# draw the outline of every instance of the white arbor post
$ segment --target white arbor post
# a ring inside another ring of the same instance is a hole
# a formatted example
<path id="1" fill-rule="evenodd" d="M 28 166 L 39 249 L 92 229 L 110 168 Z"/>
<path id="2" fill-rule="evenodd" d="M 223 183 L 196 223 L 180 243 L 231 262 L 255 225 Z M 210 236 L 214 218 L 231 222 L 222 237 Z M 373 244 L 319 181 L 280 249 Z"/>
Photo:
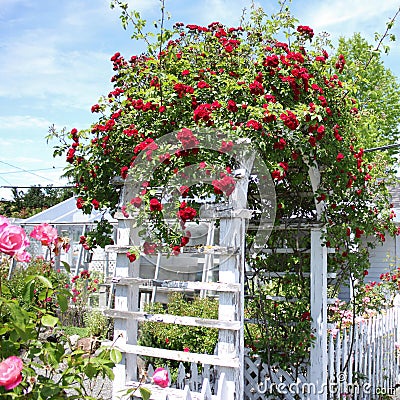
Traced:
<path id="1" fill-rule="evenodd" d="M 314 400 L 327 400 L 327 376 L 328 364 L 327 341 L 327 247 L 321 244 L 321 228 L 311 228 L 311 249 L 310 282 L 310 299 L 312 323 L 311 324 L 312 332 L 315 336 L 315 341 L 310 353 L 310 376 L 309 381 L 312 385 L 309 399 Z"/>
<path id="2" fill-rule="evenodd" d="M 226 399 L 243 400 L 244 392 L 244 282 L 245 260 L 245 240 L 246 224 L 252 214 L 247 208 L 247 194 L 249 178 L 254 160 L 254 154 L 241 159 L 241 166 L 245 171 L 244 176 L 236 182 L 235 189 L 230 198 L 229 205 L 231 210 L 220 221 L 220 244 L 222 248 L 232 249 L 233 254 L 221 255 L 219 269 L 219 281 L 225 283 L 240 284 L 240 293 L 221 293 L 219 299 L 219 320 L 240 322 L 240 330 L 236 332 L 229 330 L 219 330 L 218 356 L 238 357 L 239 363 L 239 368 L 219 367 L 219 375 L 225 374 L 226 384 L 229 395 Z"/>
<path id="3" fill-rule="evenodd" d="M 118 220 L 117 246 L 120 246 L 123 250 L 117 253 L 116 269 L 115 275 L 119 277 L 129 277 L 134 278 L 139 276 L 139 259 L 131 264 L 126 256 L 127 249 L 135 243 L 135 231 L 132 227 L 132 219 L 126 219 L 119 213 L 115 216 Z M 113 399 L 118 399 L 121 395 L 121 391 L 126 388 L 126 382 L 137 381 L 136 354 L 123 353 L 123 358 L 121 362 L 115 366 L 114 371 L 115 377 L 113 383 Z M 139 290 L 137 286 L 116 286 L 115 293 L 115 303 L 114 308 L 118 310 L 131 311 L 138 311 L 139 299 Z M 138 324 L 136 320 L 132 319 L 120 319 L 116 318 L 114 321 L 114 340 L 118 339 L 118 343 L 137 345 L 137 334 Z"/>

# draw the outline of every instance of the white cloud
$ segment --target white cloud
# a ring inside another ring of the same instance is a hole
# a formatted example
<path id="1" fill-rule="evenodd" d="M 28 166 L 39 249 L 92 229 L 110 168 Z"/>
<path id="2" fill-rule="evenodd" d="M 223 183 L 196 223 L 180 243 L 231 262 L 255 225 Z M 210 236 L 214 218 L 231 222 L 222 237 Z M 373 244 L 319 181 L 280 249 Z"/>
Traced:
<path id="1" fill-rule="evenodd" d="M 10 130 L 14 129 L 29 128 L 48 128 L 51 124 L 51 122 L 43 118 L 26 115 L 14 115 L 10 116 L 0 116 L 0 130 L 5 129 Z"/>
<path id="2" fill-rule="evenodd" d="M 385 23 L 393 16 L 399 7 L 399 0 L 352 0 L 351 3 L 347 0 L 337 0 L 333 2 L 321 2 L 319 1 L 307 2 L 305 6 L 298 10 L 301 12 L 301 20 L 312 21 L 312 27 L 316 30 L 325 30 L 331 33 L 338 33 L 344 35 L 361 32 L 366 26 L 368 30 L 373 29 L 368 34 L 373 35 L 376 29 L 382 32 L 386 29 Z M 297 7 L 301 3 L 294 2 Z"/>

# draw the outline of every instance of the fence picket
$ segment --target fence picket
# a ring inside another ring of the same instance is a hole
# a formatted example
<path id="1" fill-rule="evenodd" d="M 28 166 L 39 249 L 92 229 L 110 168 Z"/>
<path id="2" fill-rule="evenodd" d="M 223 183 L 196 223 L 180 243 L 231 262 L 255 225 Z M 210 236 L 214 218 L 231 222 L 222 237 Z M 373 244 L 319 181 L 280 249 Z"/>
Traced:
<path id="1" fill-rule="evenodd" d="M 203 399 L 201 400 L 212 400 L 212 394 L 211 389 L 210 382 L 208 378 L 204 378 L 202 388 L 201 395 L 202 393 Z"/>
<path id="2" fill-rule="evenodd" d="M 186 385 L 183 391 L 183 400 L 192 400 L 192 398 L 189 386 L 187 385 Z"/>

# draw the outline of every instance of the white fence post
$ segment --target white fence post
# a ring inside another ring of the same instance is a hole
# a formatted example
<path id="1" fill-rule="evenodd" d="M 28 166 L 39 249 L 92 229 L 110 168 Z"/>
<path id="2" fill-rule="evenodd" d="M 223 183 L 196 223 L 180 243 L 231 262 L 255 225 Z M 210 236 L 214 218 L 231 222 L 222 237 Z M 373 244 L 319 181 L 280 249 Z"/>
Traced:
<path id="1" fill-rule="evenodd" d="M 310 301 L 312 324 L 311 322 L 312 332 L 315 336 L 315 341 L 310 353 L 310 371 L 309 382 L 315 385 L 309 398 L 312 400 L 327 400 L 327 369 L 328 365 L 327 348 L 327 247 L 321 245 L 321 229 L 317 228 L 311 228 L 311 254 L 310 277 Z"/>

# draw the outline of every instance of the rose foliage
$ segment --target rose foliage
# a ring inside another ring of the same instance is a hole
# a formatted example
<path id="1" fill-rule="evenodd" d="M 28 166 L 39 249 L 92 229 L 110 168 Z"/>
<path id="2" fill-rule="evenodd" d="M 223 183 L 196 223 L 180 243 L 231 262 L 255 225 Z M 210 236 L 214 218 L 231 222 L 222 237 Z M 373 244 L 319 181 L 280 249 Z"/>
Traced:
<path id="1" fill-rule="evenodd" d="M 60 272 L 54 273 L 53 256 L 60 253 L 61 249 L 68 250 L 69 246 L 68 240 L 58 237 L 56 229 L 46 224 L 36 226 L 30 235 L 34 240 L 38 240 L 50 251 L 51 261 L 46 261 L 42 258 L 33 259 L 28 265 L 23 280 L 14 279 L 14 275 L 8 281 L 10 257 L 20 261 L 21 254 L 26 254 L 26 247 L 29 243 L 25 231 L 20 227 L 11 224 L 7 218 L 0 216 L 0 366 L 0 399 L 33 399 L 37 400 L 69 398 L 74 399 L 96 399 L 101 390 L 94 389 L 94 382 L 96 378 L 114 377 L 112 369 L 122 356 L 117 349 L 101 347 L 95 355 L 88 355 L 83 351 L 72 346 L 68 338 L 59 327 L 59 315 L 67 311 L 70 299 L 72 295 Z M 23 258 L 30 261 L 30 254 Z"/>

